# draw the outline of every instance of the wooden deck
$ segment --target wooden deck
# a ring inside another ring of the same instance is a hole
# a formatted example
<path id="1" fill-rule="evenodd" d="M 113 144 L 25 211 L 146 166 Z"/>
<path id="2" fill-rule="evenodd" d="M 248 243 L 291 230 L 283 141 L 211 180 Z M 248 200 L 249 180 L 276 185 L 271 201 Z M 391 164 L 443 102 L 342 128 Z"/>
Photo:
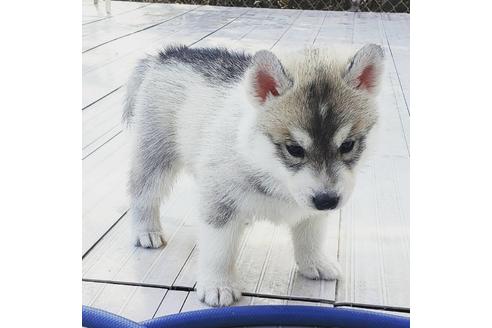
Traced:
<path id="1" fill-rule="evenodd" d="M 290 242 L 285 229 L 264 223 L 255 225 L 247 230 L 237 262 L 242 273 L 244 296 L 239 304 L 290 304 L 307 303 L 322 306 L 362 306 L 398 311 L 409 311 L 409 14 L 332 12 L 137 3 L 112 1 L 113 16 L 104 16 L 104 3 L 98 11 L 91 0 L 83 0 L 83 149 L 83 303 L 121 314 L 131 319 L 140 320 L 204 307 L 195 297 L 195 209 L 180 204 L 183 194 L 193 195 L 193 181 L 187 176 L 182 177 L 172 196 L 161 211 L 166 218 L 163 222 L 169 245 L 162 249 L 151 250 L 134 247 L 130 237 L 126 183 L 129 152 L 127 138 L 120 123 L 124 86 L 136 60 L 168 44 L 179 42 L 195 47 L 218 45 L 249 50 L 286 48 L 290 49 L 339 43 L 361 44 L 371 42 L 383 45 L 387 55 L 387 67 L 380 99 L 381 111 L 381 146 L 362 169 L 355 191 L 349 203 L 331 223 L 328 252 L 340 259 L 344 272 L 344 280 L 339 282 L 311 281 L 300 276 L 296 271 Z"/>

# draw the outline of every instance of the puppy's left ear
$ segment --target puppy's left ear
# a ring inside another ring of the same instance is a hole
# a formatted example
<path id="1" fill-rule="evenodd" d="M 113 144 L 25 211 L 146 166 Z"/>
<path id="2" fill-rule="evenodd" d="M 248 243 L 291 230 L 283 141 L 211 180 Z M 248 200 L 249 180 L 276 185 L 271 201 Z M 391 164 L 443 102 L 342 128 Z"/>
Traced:
<path id="1" fill-rule="evenodd" d="M 344 76 L 345 81 L 354 88 L 366 91 L 373 95 L 377 94 L 378 88 L 379 87 L 384 65 L 384 51 L 379 45 L 373 44 L 367 44 L 359 50 L 357 52 L 350 61 Z"/>
<path id="2" fill-rule="evenodd" d="M 281 95 L 292 86 L 292 81 L 287 75 L 280 61 L 271 51 L 262 50 L 253 55 L 252 62 L 248 75 L 248 92 L 254 104 L 261 107 L 271 99 Z"/>

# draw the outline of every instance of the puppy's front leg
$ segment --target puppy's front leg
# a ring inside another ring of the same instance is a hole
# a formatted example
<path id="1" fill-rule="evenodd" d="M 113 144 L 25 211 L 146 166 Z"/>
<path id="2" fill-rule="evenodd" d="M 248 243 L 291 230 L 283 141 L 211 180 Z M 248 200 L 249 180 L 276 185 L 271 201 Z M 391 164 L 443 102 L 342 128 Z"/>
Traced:
<path id="1" fill-rule="evenodd" d="M 241 298 L 241 293 L 236 283 L 235 276 L 236 274 L 235 265 L 238 247 L 241 236 L 243 225 L 237 222 L 230 221 L 220 226 L 208 223 L 204 223 L 200 226 L 199 237 L 199 273 L 197 287 L 198 296 L 201 301 L 211 306 L 226 306 L 230 305 Z"/>
<path id="2" fill-rule="evenodd" d="M 341 277 L 341 270 L 337 260 L 328 257 L 323 250 L 323 246 L 326 240 L 327 222 L 330 218 L 320 216 L 316 216 L 304 220 L 292 228 L 292 233 L 294 246 L 295 256 L 299 272 L 306 277 L 315 280 L 319 279 L 332 280 L 337 279 Z"/>

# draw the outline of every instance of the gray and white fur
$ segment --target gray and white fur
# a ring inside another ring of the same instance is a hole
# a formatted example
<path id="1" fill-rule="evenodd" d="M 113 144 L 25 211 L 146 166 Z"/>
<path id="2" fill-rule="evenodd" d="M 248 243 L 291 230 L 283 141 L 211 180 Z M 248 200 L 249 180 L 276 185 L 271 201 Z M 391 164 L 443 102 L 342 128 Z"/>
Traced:
<path id="1" fill-rule="evenodd" d="M 322 252 L 329 215 L 347 201 L 354 185 L 355 173 L 378 117 L 375 100 L 383 66 L 383 52 L 380 46 L 370 44 L 344 55 L 334 49 L 311 49 L 294 53 L 279 55 L 263 50 L 252 55 L 220 49 L 193 49 L 182 46 L 168 47 L 156 56 L 149 56 L 138 64 L 128 84 L 128 94 L 123 116 L 134 136 L 132 164 L 129 182 L 131 201 L 130 214 L 135 226 L 135 242 L 142 247 L 157 248 L 166 244 L 159 218 L 159 206 L 169 193 L 179 172 L 184 168 L 195 177 L 200 196 L 199 263 L 197 291 L 201 300 L 212 306 L 228 306 L 241 297 L 234 265 L 244 223 L 252 218 L 265 219 L 290 227 L 299 272 L 310 279 L 338 279 L 341 273 L 336 259 L 330 259 Z"/>

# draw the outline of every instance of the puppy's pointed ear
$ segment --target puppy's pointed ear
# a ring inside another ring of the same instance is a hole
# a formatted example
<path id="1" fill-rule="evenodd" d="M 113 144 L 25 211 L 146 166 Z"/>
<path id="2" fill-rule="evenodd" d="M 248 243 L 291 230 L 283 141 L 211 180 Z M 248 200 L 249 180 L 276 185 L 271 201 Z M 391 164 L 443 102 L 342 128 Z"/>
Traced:
<path id="1" fill-rule="evenodd" d="M 261 50 L 254 55 L 252 59 L 252 64 L 248 73 L 248 78 L 247 82 L 248 92 L 254 103 L 261 106 L 271 99 L 281 95 L 292 86 L 292 82 L 285 72 L 283 67 L 280 61 L 271 51 Z"/>
<path id="2" fill-rule="evenodd" d="M 377 93 L 379 87 L 384 65 L 384 54 L 383 50 L 379 45 L 373 44 L 367 44 L 359 50 L 357 52 L 350 61 L 344 76 L 345 81 L 354 88 L 366 91 L 374 95 Z"/>

